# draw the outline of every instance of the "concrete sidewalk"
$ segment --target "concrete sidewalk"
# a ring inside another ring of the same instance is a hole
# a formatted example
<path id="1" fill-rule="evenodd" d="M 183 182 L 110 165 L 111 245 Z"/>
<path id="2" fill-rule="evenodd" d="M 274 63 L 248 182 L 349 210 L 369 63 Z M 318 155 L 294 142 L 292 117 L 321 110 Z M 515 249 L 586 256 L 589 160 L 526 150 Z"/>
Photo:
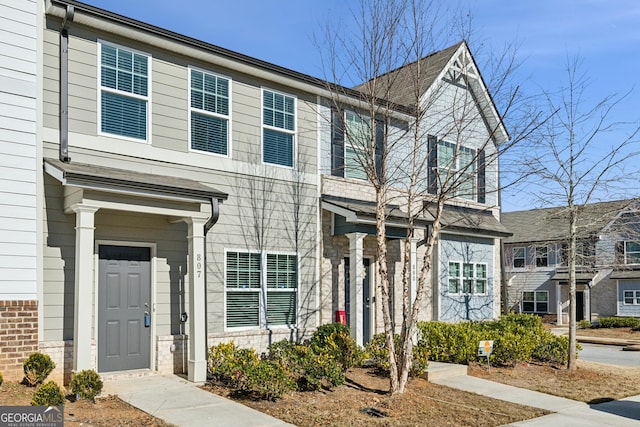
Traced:
<path id="1" fill-rule="evenodd" d="M 132 379 L 106 380 L 102 395 L 114 394 L 127 403 L 169 423 L 179 426 L 192 427 L 228 426 L 241 427 L 279 427 L 291 425 L 268 415 L 201 389 L 195 384 L 174 375 L 163 376 L 159 375 L 151 375 Z"/>
<path id="2" fill-rule="evenodd" d="M 458 375 L 451 377 L 443 377 L 433 380 L 434 383 L 490 397 L 501 400 L 556 412 L 542 417 L 510 424 L 510 426 L 547 426 L 562 427 L 566 426 L 587 427 L 616 426 L 623 427 L 640 426 L 640 395 L 616 401 L 594 405 L 590 405 L 564 398 L 502 384 L 466 375 Z"/>

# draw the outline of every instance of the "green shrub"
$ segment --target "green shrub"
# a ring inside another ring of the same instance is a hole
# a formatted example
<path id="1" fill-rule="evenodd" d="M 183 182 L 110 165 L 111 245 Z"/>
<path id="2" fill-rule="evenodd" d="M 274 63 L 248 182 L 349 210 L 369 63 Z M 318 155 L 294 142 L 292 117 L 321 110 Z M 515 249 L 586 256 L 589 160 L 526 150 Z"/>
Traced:
<path id="1" fill-rule="evenodd" d="M 246 380 L 243 385 L 243 391 L 252 394 L 254 398 L 261 399 L 273 400 L 296 388 L 294 381 L 290 378 L 280 364 L 273 360 L 263 359 L 254 365 L 250 365 L 245 371 Z"/>
<path id="2" fill-rule="evenodd" d="M 485 361 L 484 357 L 477 356 L 479 341 L 486 340 L 494 340 L 493 351 L 490 357 L 490 363 L 497 365 L 513 365 L 517 363 L 537 360 L 552 363 L 566 363 L 568 356 L 568 342 L 565 337 L 557 337 L 545 329 L 539 316 L 520 314 L 510 314 L 496 321 L 488 322 L 464 322 L 455 324 L 440 322 L 422 322 L 418 324 L 421 335 L 421 341 L 427 348 L 430 360 L 450 363 L 467 364 L 472 361 Z"/>
<path id="3" fill-rule="evenodd" d="M 255 365 L 259 362 L 259 358 L 253 349 L 238 349 L 232 341 L 228 343 L 222 343 L 209 349 L 208 360 L 208 369 L 209 373 L 213 379 L 233 388 L 242 389 L 242 384 L 246 381 L 245 370 L 251 366 Z"/>
<path id="4" fill-rule="evenodd" d="M 365 348 L 365 357 L 378 369 L 388 372 L 390 368 L 389 361 L 389 355 L 386 343 L 385 334 L 383 333 L 374 336 L 367 344 Z M 429 348 L 425 339 L 422 336 L 413 347 L 413 355 L 412 366 L 410 370 L 410 375 L 415 376 L 423 374 L 427 371 L 429 358 Z M 396 351 L 396 360 L 398 360 L 400 349 L 400 335 L 394 334 L 394 343 Z"/>
<path id="5" fill-rule="evenodd" d="M 316 390 L 323 386 L 328 387 L 332 387 L 343 384 L 345 379 L 345 371 L 343 367 L 336 357 L 335 352 L 331 349 L 324 351 L 320 348 L 316 346 L 292 343 L 286 340 L 283 340 L 271 345 L 269 353 L 269 359 L 277 362 L 297 386 L 297 389 L 302 391 L 309 390 Z"/>
<path id="6" fill-rule="evenodd" d="M 0 373 L 0 385 L 2 385 L 3 381 L 3 376 L 1 372 Z"/>
<path id="7" fill-rule="evenodd" d="M 577 323 L 577 327 L 580 329 L 588 329 L 592 326 L 590 321 L 589 320 L 583 319 Z"/>
<path id="8" fill-rule="evenodd" d="M 55 364 L 48 355 L 41 353 L 33 353 L 23 362 L 24 378 L 24 382 L 32 386 L 43 383 L 47 376 L 52 372 L 56 365 Z"/>
<path id="9" fill-rule="evenodd" d="M 54 381 L 50 381 L 38 387 L 32 398 L 31 405 L 34 406 L 57 406 L 64 405 L 65 401 L 65 396 L 63 391 L 59 385 Z"/>
<path id="10" fill-rule="evenodd" d="M 70 385 L 72 393 L 79 397 L 93 401 L 98 394 L 102 391 L 103 383 L 99 375 L 93 370 L 84 370 L 74 374 L 71 380 Z"/>
<path id="11" fill-rule="evenodd" d="M 346 325 L 339 323 L 332 323 L 319 326 L 311 337 L 310 344 L 316 354 L 330 355 L 339 363 L 344 371 L 361 363 L 363 355 L 362 351 L 358 346 L 356 342 L 350 335 L 350 329 Z"/>
<path id="12" fill-rule="evenodd" d="M 640 319 L 631 317 L 604 317 L 599 319 L 599 327 L 604 328 L 636 328 L 640 327 Z"/>

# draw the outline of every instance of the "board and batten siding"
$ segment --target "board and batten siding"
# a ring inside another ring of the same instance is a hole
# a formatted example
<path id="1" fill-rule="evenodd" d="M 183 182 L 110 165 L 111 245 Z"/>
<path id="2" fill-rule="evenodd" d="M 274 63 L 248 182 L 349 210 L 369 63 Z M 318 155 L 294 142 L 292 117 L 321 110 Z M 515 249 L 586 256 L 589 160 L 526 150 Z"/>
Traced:
<path id="1" fill-rule="evenodd" d="M 0 159 L 0 300 L 35 300 L 37 296 L 37 274 L 36 265 L 37 251 L 36 218 L 37 144 L 37 52 L 37 0 L 0 0 L 0 148 L 2 152 Z"/>

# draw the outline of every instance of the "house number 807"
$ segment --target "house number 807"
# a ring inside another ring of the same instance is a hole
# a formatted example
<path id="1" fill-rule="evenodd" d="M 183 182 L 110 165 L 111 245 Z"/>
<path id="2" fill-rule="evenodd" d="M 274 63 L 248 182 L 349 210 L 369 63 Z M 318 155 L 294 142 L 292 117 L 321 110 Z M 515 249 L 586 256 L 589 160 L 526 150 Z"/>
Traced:
<path id="1" fill-rule="evenodd" d="M 202 273 L 202 256 L 201 254 L 197 254 L 196 257 L 196 273 L 198 278 L 200 278 Z"/>

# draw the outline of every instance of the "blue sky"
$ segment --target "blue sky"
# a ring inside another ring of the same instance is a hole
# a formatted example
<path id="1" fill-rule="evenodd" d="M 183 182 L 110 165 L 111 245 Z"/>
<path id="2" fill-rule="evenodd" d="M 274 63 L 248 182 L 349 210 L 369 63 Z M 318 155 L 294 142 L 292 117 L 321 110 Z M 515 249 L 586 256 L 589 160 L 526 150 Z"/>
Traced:
<path id="1" fill-rule="evenodd" d="M 640 88 L 636 81 L 640 66 L 640 1 L 630 0 L 459 0 L 459 6 L 470 13 L 476 46 L 489 47 L 499 50 L 504 44 L 516 41 L 518 57 L 522 64 L 517 75 L 527 93 L 557 90 L 566 79 L 566 58 L 578 55 L 582 61 L 581 72 L 585 73 L 590 83 L 587 102 L 596 102 L 608 95 L 632 92 L 616 109 L 616 118 L 631 121 L 640 119 Z M 320 57 L 314 40 L 328 20 L 343 15 L 342 21 L 346 26 L 352 9 L 357 8 L 360 0 L 324 0 L 320 1 L 298 0 L 246 0 L 224 1 L 198 0 L 84 0 L 89 4 L 218 45 L 222 47 L 318 77 L 323 77 Z M 520 190 L 504 190 L 503 206 L 507 211 L 540 206 L 536 201 L 524 198 Z M 619 198 L 625 195 L 614 194 L 603 197 Z M 620 134 L 612 133 L 609 138 L 620 138 Z"/>

